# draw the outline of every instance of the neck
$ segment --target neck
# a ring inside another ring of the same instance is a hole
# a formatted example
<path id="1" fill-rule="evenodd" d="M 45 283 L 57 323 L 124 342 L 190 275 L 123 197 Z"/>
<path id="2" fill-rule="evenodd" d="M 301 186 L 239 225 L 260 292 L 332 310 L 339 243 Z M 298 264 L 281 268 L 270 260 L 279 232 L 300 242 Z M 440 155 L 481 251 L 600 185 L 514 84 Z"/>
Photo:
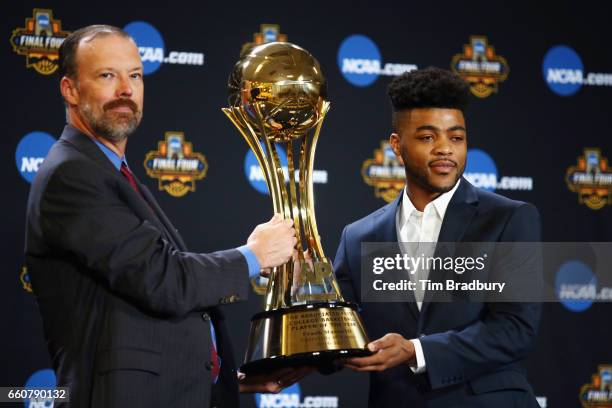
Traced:
<path id="1" fill-rule="evenodd" d="M 441 195 L 441 192 L 433 192 L 421 186 L 413 181 L 407 180 L 406 187 L 406 192 L 408 197 L 414 206 L 418 211 L 423 212 L 426 205 Z"/>
<path id="2" fill-rule="evenodd" d="M 82 118 L 79 114 L 72 109 L 68 109 L 68 124 L 77 129 L 91 138 L 98 141 L 107 147 L 114 152 L 120 157 L 124 157 L 127 143 L 127 138 L 121 141 L 115 142 L 109 140 L 103 137 L 96 134 L 91 128 Z"/>

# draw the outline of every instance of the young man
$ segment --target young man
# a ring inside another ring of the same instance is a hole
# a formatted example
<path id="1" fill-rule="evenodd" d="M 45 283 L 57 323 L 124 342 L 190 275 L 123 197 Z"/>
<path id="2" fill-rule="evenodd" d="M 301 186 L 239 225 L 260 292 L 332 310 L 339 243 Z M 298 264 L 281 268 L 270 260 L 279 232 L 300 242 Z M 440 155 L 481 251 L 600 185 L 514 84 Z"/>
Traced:
<path id="1" fill-rule="evenodd" d="M 218 306 L 247 298 L 250 272 L 281 264 L 290 259 L 296 240 L 292 222 L 277 217 L 256 227 L 243 247 L 207 254 L 188 252 L 182 239 L 146 187 L 138 182 L 127 165 L 125 151 L 128 138 L 137 128 L 142 117 L 144 85 L 141 59 L 136 44 L 126 32 L 112 26 L 89 26 L 75 32 L 66 38 L 60 50 L 61 66 L 64 72 L 60 85 L 66 108 L 68 123 L 59 141 L 53 146 L 32 185 L 27 210 L 26 259 L 35 294 L 42 316 L 49 350 L 60 387 L 70 387 L 70 405 L 77 407 L 233 407 L 238 405 L 238 390 L 275 392 L 297 380 L 302 372 L 288 370 L 265 377 L 237 379 L 229 338 Z"/>
<path id="2" fill-rule="evenodd" d="M 534 206 L 475 188 L 462 177 L 466 162 L 467 134 L 464 112 L 468 99 L 468 86 L 458 75 L 436 68 L 427 68 L 404 74 L 391 82 L 389 90 L 393 111 L 393 131 L 389 140 L 394 152 L 405 164 L 406 188 L 394 202 L 345 227 L 334 263 L 335 272 L 344 296 L 361 304 L 363 317 L 369 336 L 379 339 L 368 344 L 373 356 L 345 360 L 345 367 L 371 373 L 369 405 L 373 407 L 538 407 L 533 393 L 518 362 L 526 357 L 533 346 L 539 321 L 540 306 L 532 303 L 431 303 L 421 290 L 414 291 L 415 302 L 378 303 L 362 301 L 360 243 L 365 242 L 467 242 L 540 241 L 539 215 Z"/>

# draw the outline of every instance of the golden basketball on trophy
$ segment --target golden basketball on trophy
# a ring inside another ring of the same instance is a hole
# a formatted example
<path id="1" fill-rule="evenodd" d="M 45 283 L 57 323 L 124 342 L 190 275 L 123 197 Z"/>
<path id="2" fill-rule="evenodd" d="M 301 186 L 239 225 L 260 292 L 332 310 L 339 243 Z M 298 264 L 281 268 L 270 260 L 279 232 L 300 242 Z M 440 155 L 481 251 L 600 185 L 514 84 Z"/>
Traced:
<path id="1" fill-rule="evenodd" d="M 337 284 L 331 262 L 324 254 L 317 228 L 314 210 L 313 169 L 315 151 L 322 124 L 331 104 L 327 100 L 327 85 L 318 61 L 306 50 L 288 42 L 273 42 L 254 47 L 243 55 L 234 68 L 229 79 L 228 107 L 222 109 L 244 138 L 261 166 L 272 199 L 273 211 L 293 220 L 298 241 L 296 250 L 298 258 L 272 270 L 265 295 L 264 311 L 253 316 L 247 350 L 241 371 L 245 373 L 267 371 L 286 366 L 311 365 L 324 369 L 338 358 L 369 355 L 367 348 L 368 339 L 356 305 L 344 301 Z M 286 150 L 287 164 L 285 169 L 279 158 L 278 149 Z"/>

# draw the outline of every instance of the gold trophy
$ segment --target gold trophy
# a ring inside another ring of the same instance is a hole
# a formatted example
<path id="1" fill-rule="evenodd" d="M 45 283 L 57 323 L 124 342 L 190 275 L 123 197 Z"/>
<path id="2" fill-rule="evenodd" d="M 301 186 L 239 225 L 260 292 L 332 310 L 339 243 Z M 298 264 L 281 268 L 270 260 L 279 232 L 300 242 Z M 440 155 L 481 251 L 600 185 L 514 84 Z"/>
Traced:
<path id="1" fill-rule="evenodd" d="M 326 371 L 338 357 L 362 356 L 371 354 L 366 347 L 368 339 L 355 304 L 345 302 L 339 290 L 330 261 L 323 252 L 314 214 L 313 175 L 314 153 L 322 124 L 329 107 L 326 82 L 318 62 L 309 52 L 289 42 L 272 42 L 254 47 L 243 54 L 230 75 L 228 100 L 230 107 L 222 109 L 244 138 L 261 166 L 272 199 L 274 212 L 293 220 L 297 235 L 297 259 L 272 270 L 265 295 L 265 309 L 252 317 L 249 341 L 242 370 L 246 373 L 267 371 L 286 366 L 312 365 Z M 282 148 L 286 149 L 287 167 L 283 168 L 277 151 Z"/>

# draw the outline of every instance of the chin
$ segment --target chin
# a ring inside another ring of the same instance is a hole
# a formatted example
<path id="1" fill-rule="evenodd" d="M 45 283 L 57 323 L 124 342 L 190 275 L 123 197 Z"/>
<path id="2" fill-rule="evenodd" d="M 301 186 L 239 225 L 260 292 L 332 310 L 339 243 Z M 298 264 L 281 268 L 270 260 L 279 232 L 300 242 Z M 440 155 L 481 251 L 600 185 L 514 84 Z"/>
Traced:
<path id="1" fill-rule="evenodd" d="M 452 180 L 445 181 L 441 182 L 432 182 L 430 179 L 430 186 L 432 190 L 436 192 L 443 193 L 450 191 L 455 185 L 458 180 L 453 177 Z"/>

